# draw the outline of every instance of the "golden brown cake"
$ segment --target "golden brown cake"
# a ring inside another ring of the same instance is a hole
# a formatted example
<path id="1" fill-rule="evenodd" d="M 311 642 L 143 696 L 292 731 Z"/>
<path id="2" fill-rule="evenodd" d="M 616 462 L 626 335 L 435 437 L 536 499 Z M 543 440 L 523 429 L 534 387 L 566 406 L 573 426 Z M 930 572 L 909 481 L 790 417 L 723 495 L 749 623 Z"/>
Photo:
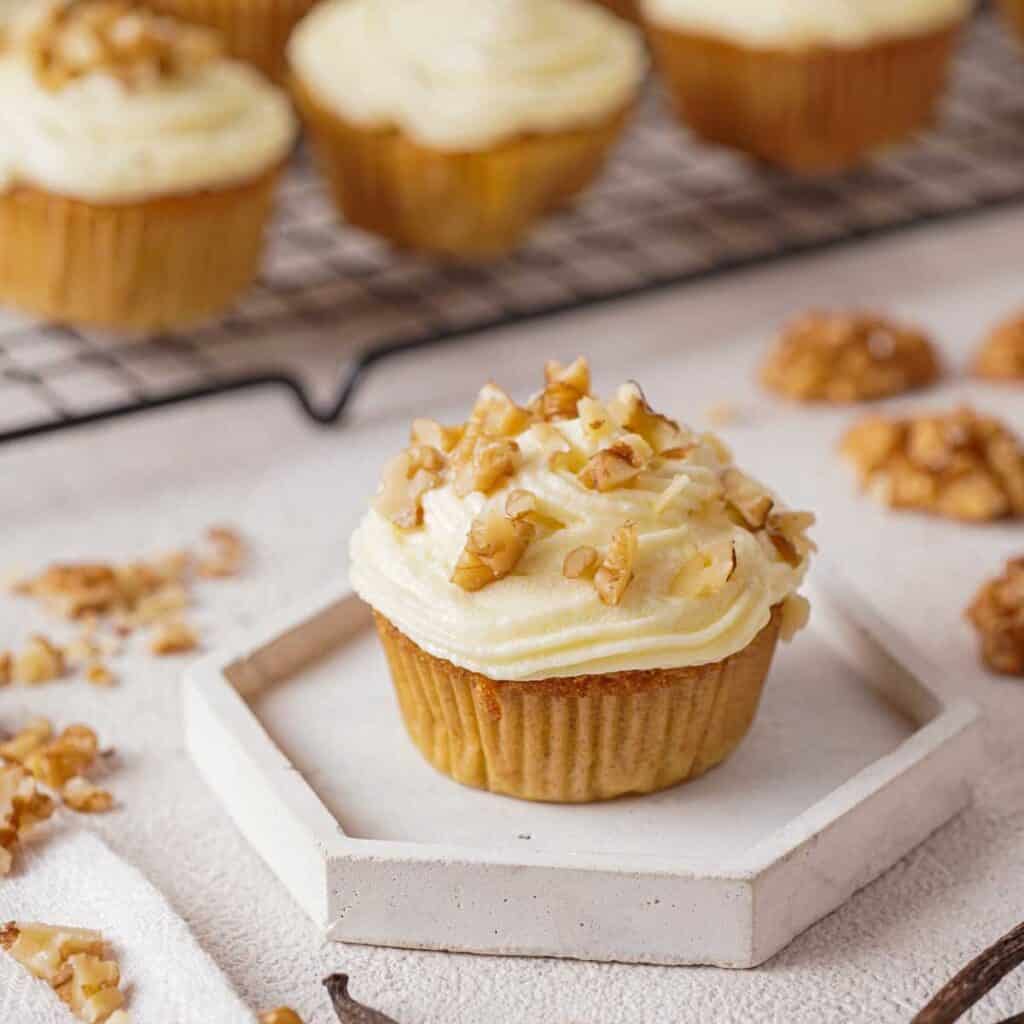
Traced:
<path id="1" fill-rule="evenodd" d="M 765 387 L 783 396 L 804 402 L 819 401 L 837 403 L 866 401 L 899 394 L 924 387 L 934 382 L 940 374 L 939 358 L 930 340 L 923 332 L 869 313 L 811 312 L 787 325 L 762 368 L 761 379 Z"/>
<path id="2" fill-rule="evenodd" d="M 311 134 L 317 161 L 343 218 L 400 246 L 461 258 L 491 258 L 516 247 L 539 219 L 571 200 L 593 180 L 619 136 L 647 66 L 642 41 L 635 29 L 584 0 L 435 0 L 427 6 L 416 0 L 327 0 L 300 24 L 288 49 L 295 97 Z"/>
<path id="3" fill-rule="evenodd" d="M 831 172 L 854 165 L 874 150 L 906 139 L 930 124 L 944 88 L 957 33 L 970 8 L 969 0 L 872 0 L 854 5 L 829 2 L 810 4 L 797 0 L 765 4 L 755 0 L 725 0 L 712 4 L 697 0 L 643 0 L 642 10 L 657 63 L 679 116 L 697 135 L 798 172 Z"/>
<path id="4" fill-rule="evenodd" d="M 737 468 L 717 437 L 697 434 L 650 409 L 636 384 L 624 385 L 610 402 L 591 396 L 588 369 L 581 359 L 567 367 L 549 363 L 544 391 L 522 408 L 492 384 L 483 389 L 466 423 L 452 427 L 416 420 L 409 447 L 386 466 L 381 492 L 351 540 L 351 576 L 354 589 L 372 606 L 407 731 L 432 765 L 465 784 L 532 800 L 583 802 L 657 790 L 697 777 L 730 755 L 753 721 L 778 638 L 790 638 L 806 621 L 807 603 L 796 594 L 813 547 L 805 534 L 814 517 L 785 509 L 773 494 Z"/>
<path id="5" fill-rule="evenodd" d="M 250 68 L 221 57 L 214 36 L 112 0 L 40 3 L 17 19 L 0 67 L 0 302 L 55 320 L 137 333 L 187 326 L 225 309 L 257 273 L 276 178 L 294 137 L 295 123 L 286 97 Z"/>
<path id="6" fill-rule="evenodd" d="M 976 375 L 993 381 L 1012 383 L 1024 383 L 1024 313 L 1019 313 L 998 324 L 990 333 L 983 343 L 974 360 L 973 368 Z"/>
<path id="7" fill-rule="evenodd" d="M 1002 574 L 984 584 L 968 609 L 967 616 L 979 633 L 983 661 L 993 672 L 1009 675 L 1024 676 L 1024 557 L 1009 559 Z"/>
<path id="8" fill-rule="evenodd" d="M 891 508 L 916 510 L 967 522 L 980 522 L 1024 516 L 1024 447 L 1016 436 L 998 420 L 963 407 L 949 413 L 900 418 L 868 417 L 849 430 L 842 441 L 842 452 L 853 464 L 864 487 Z"/>

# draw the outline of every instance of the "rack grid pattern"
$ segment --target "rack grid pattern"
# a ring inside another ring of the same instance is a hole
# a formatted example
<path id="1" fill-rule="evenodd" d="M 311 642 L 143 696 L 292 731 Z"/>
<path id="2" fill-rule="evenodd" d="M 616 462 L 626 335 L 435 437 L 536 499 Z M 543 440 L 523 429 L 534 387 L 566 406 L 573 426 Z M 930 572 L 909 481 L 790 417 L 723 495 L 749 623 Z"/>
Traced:
<path id="1" fill-rule="evenodd" d="M 728 152 L 696 144 L 680 131 L 652 87 L 606 175 L 578 206 L 540 225 L 525 248 L 498 263 L 476 266 L 442 264 L 395 251 L 355 230 L 340 227 L 304 152 L 297 154 L 282 189 L 264 270 L 258 282 L 228 316 L 196 331 L 125 343 L 91 332 L 39 323 L 0 313 L 0 443 L 162 406 L 257 387 L 287 387 L 309 417 L 324 424 L 338 421 L 367 370 L 393 355 L 465 337 L 475 332 L 628 296 L 839 243 L 1024 199 L 1024 61 L 993 14 L 977 16 L 957 60 L 955 80 L 938 127 L 912 145 L 891 151 L 865 167 L 837 177 L 802 180 L 748 162 Z"/>

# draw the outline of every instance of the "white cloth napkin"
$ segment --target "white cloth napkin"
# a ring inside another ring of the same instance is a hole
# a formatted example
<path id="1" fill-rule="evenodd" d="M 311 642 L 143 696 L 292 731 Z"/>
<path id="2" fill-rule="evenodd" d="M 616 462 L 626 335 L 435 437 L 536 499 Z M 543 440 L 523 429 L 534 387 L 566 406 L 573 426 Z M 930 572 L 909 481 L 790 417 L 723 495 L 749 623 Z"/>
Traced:
<path id="1" fill-rule="evenodd" d="M 117 857 L 98 837 L 86 831 L 57 831 L 22 849 L 12 875 L 0 880 L 0 921 L 25 920 L 92 928 L 103 932 L 119 962 L 133 1024 L 253 1024 L 254 1017 L 241 1002 L 217 966 L 197 944 L 184 921 L 178 917 L 155 888 L 134 868 Z M 74 1019 L 48 986 L 32 978 L 8 956 L 0 954 L 0 1022 L 7 1024 L 70 1024 Z"/>

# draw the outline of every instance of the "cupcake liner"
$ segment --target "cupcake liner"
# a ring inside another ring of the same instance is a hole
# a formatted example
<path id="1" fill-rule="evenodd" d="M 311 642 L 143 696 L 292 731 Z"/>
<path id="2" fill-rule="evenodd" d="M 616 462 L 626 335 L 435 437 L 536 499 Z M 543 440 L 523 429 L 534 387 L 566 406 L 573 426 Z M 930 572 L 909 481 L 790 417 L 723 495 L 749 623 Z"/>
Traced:
<path id="1" fill-rule="evenodd" d="M 463 784 L 529 800 L 575 803 L 602 800 L 630 793 L 651 793 L 697 777 L 724 760 L 734 751 L 752 724 L 778 639 L 781 612 L 775 608 L 771 621 L 745 649 L 717 663 L 687 668 L 622 672 L 522 682 L 496 682 L 426 653 L 381 614 L 374 614 L 407 730 L 420 751 L 434 767 Z"/>
<path id="2" fill-rule="evenodd" d="M 1011 28 L 1016 34 L 1019 40 L 1024 44 L 1024 0 L 999 0 L 1000 5 L 1007 20 Z"/>
<path id="3" fill-rule="evenodd" d="M 594 179 L 621 132 L 626 116 L 623 110 L 590 127 L 557 133 L 525 135 L 480 151 L 446 151 L 420 145 L 395 129 L 373 129 L 353 124 L 326 109 L 300 82 L 292 90 L 311 134 L 315 156 L 341 214 L 349 223 L 384 237 L 399 246 L 430 251 L 459 258 L 488 258 L 513 249 L 539 218 L 570 201 Z"/>
<path id="4" fill-rule="evenodd" d="M 230 55 L 254 65 L 276 81 L 281 82 L 285 74 L 285 53 L 287 42 L 296 24 L 314 7 L 317 0 L 143 0 L 148 7 L 191 23 L 207 26 L 220 32 Z"/>
<path id="5" fill-rule="evenodd" d="M 664 80 L 679 115 L 697 135 L 798 172 L 837 171 L 855 164 L 872 150 L 907 138 L 931 123 L 944 86 L 960 24 L 916 36 L 885 41 L 856 48 L 820 47 L 806 50 L 752 49 L 710 37 L 651 24 L 647 30 Z"/>
<path id="6" fill-rule="evenodd" d="M 181 327 L 204 319 L 228 306 L 256 275 L 262 254 L 263 236 L 278 172 L 276 168 L 250 183 L 211 191 L 125 204 L 90 204 L 26 186 L 0 193 L 0 301 L 48 319 L 124 331 L 153 331 Z"/>

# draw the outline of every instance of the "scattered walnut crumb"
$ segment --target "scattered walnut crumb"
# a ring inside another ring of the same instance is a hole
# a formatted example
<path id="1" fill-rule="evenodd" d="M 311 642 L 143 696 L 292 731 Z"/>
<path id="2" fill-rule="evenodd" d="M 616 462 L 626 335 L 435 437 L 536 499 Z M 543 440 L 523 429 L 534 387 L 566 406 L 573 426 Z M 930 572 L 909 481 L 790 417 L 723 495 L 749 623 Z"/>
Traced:
<path id="1" fill-rule="evenodd" d="M 26 770 L 38 781 L 52 790 L 59 791 L 72 777 L 85 775 L 95 761 L 98 753 L 98 739 L 96 733 L 89 727 L 79 723 L 67 727 L 57 736 L 38 746 L 23 757 L 21 762 Z"/>
<path id="2" fill-rule="evenodd" d="M 0 744 L 0 759 L 22 763 L 28 755 L 50 740 L 53 734 L 53 729 L 50 720 L 44 717 L 38 717 L 33 719 L 13 737 Z"/>
<path id="3" fill-rule="evenodd" d="M 993 672 L 1009 675 L 1024 676 L 1024 555 L 1008 561 L 1002 574 L 983 585 L 967 610 L 968 617 L 980 634 L 982 659 Z"/>
<path id="4" fill-rule="evenodd" d="M 472 439 L 469 435 L 475 434 L 477 438 L 481 436 L 491 438 L 513 438 L 524 431 L 529 426 L 531 418 L 529 412 L 516 404 L 504 391 L 492 382 L 488 384 L 480 391 L 457 449 L 467 441 Z"/>
<path id="5" fill-rule="evenodd" d="M 595 453 L 578 473 L 578 479 L 586 487 L 603 493 L 629 484 L 647 467 L 654 453 L 649 443 L 640 434 L 628 434 Z"/>
<path id="6" fill-rule="evenodd" d="M 40 634 L 32 635 L 25 647 L 15 655 L 13 666 L 13 677 L 17 682 L 29 685 L 37 685 L 60 678 L 64 674 L 66 666 L 63 652 L 46 637 Z"/>
<path id="7" fill-rule="evenodd" d="M 593 576 L 601 560 L 599 553 L 596 548 L 589 546 L 581 546 L 574 549 L 567 554 L 563 562 L 562 572 L 564 577 L 571 580 L 589 578 Z"/>
<path id="8" fill-rule="evenodd" d="M 635 524 L 627 522 L 613 533 L 606 553 L 594 576 L 594 586 L 602 603 L 611 606 L 617 606 L 621 601 L 630 583 L 634 577 L 634 568 L 637 554 L 638 536 Z"/>
<path id="9" fill-rule="evenodd" d="M 199 576 L 206 578 L 225 578 L 237 576 L 244 564 L 247 552 L 245 543 L 239 531 L 232 527 L 224 525 L 215 525 L 208 529 L 206 535 L 206 545 L 209 550 L 198 559 L 196 568 Z"/>
<path id="10" fill-rule="evenodd" d="M 974 360 L 973 367 L 975 374 L 980 377 L 996 381 L 1011 381 L 1024 382 L 1024 311 L 1000 323 L 992 330 L 984 341 Z"/>
<path id="11" fill-rule="evenodd" d="M 50 817 L 55 809 L 53 801 L 47 794 L 40 790 L 36 781 L 20 764 L 11 762 L 0 764 L 0 876 L 8 875 L 13 865 L 14 854 L 19 841 L 36 826 Z"/>
<path id="12" fill-rule="evenodd" d="M 922 331 L 895 323 L 872 313 L 814 312 L 805 315 L 785 327 L 776 345 L 761 370 L 761 380 L 766 388 L 798 401 L 855 402 L 891 396 L 929 385 L 940 376 L 940 364 L 932 343 Z"/>
<path id="13" fill-rule="evenodd" d="M 120 971 L 116 961 L 107 957 L 106 944 L 101 933 L 94 930 L 34 923 L 9 922 L 0 933 L 0 945 L 33 976 L 49 984 L 76 1016 L 87 1024 L 130 1024 L 128 1016 L 123 1009 L 125 998 L 120 988 Z"/>
<path id="14" fill-rule="evenodd" d="M 966 406 L 949 413 L 890 419 L 872 416 L 855 425 L 843 438 L 841 450 L 854 464 L 863 486 L 893 508 L 912 509 L 967 522 L 980 522 L 1024 515 L 1024 448 L 1018 438 L 996 418 L 981 415 Z"/>
<path id="15" fill-rule="evenodd" d="M 149 651 L 156 656 L 170 656 L 189 652 L 199 648 L 199 637 L 197 631 L 190 625 L 182 619 L 172 619 L 158 624 L 150 634 Z"/>
<path id="16" fill-rule="evenodd" d="M 281 1007 L 267 1011 L 259 1015 L 258 1024 L 303 1024 L 302 1020 L 294 1010 L 288 1007 Z"/>
<path id="17" fill-rule="evenodd" d="M 456 564 L 451 581 L 466 591 L 476 591 L 508 575 L 520 561 L 535 533 L 534 526 L 523 518 L 511 518 L 496 511 L 486 511 L 473 522 L 468 533 L 465 546 Z"/>
<path id="18" fill-rule="evenodd" d="M 114 798 L 110 792 L 94 784 L 82 776 L 74 776 L 67 781 L 61 789 L 61 797 L 64 804 L 73 810 L 83 813 L 103 813 L 110 810 L 114 805 Z"/>
<path id="19" fill-rule="evenodd" d="M 93 662 L 86 667 L 85 672 L 85 678 L 90 684 L 100 687 L 110 687 L 116 684 L 116 677 L 112 671 L 105 665 L 99 662 Z"/>

